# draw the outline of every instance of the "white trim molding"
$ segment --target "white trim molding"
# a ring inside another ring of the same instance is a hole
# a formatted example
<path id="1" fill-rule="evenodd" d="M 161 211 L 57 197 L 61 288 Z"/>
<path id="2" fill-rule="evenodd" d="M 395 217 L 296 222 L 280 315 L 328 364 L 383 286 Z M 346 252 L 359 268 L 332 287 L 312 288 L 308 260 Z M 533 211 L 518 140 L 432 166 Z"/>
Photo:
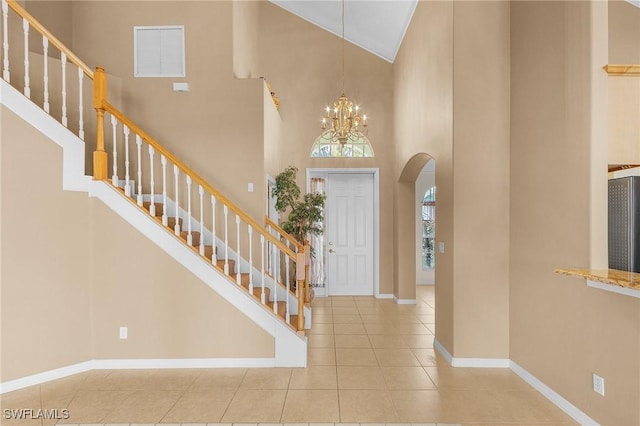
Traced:
<path id="1" fill-rule="evenodd" d="M 16 379 L 0 383 L 0 394 L 2 394 L 35 385 L 66 377 L 72 375 L 82 373 L 94 369 L 94 361 L 87 361 L 79 363 L 55 369 Z"/>
<path id="2" fill-rule="evenodd" d="M 510 359 L 486 358 L 454 358 L 448 351 L 438 340 L 434 338 L 434 347 L 445 359 L 452 367 L 498 368 L 509 368 L 527 383 L 539 392 L 551 402 L 581 425 L 591 425 L 598 426 L 599 424 L 578 408 L 549 387 L 526 370 Z"/>
<path id="3" fill-rule="evenodd" d="M 277 366 L 276 358 L 187 358 L 183 359 L 108 359 L 87 361 L 39 373 L 21 378 L 0 383 L 0 394 L 6 393 L 70 376 L 92 370 L 119 369 L 157 369 L 220 368 L 268 368 Z"/>
<path id="4" fill-rule="evenodd" d="M 392 299 L 394 298 L 393 294 L 380 293 L 378 294 L 374 294 L 374 297 L 377 299 Z"/>
<path id="5" fill-rule="evenodd" d="M 417 304 L 417 303 L 416 299 L 400 299 L 394 295 L 393 294 L 393 299 L 396 304 L 401 305 L 413 305 Z"/>
<path id="6" fill-rule="evenodd" d="M 510 369 L 521 378 L 544 396 L 555 405 L 575 420 L 582 425 L 599 425 L 598 423 L 578 408 L 542 382 L 526 370 L 513 361 L 510 361 Z"/>
<path id="7" fill-rule="evenodd" d="M 640 298 L 640 290 L 633 289 L 604 283 L 588 279 L 586 281 L 587 286 L 590 287 L 600 289 L 606 291 L 620 294 L 637 298 Z"/>

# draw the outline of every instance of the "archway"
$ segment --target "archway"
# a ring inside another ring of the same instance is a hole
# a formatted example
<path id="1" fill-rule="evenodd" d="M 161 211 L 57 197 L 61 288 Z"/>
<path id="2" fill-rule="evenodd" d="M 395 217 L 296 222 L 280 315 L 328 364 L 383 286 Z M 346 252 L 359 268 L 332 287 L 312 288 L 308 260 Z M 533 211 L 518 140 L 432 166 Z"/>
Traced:
<path id="1" fill-rule="evenodd" d="M 433 157 L 425 153 L 418 153 L 408 160 L 401 173 L 397 183 L 395 205 L 395 243 L 394 300 L 398 303 L 415 303 L 416 291 L 416 269 L 415 265 L 416 253 L 415 237 L 416 233 L 415 183 L 424 167 Z"/>

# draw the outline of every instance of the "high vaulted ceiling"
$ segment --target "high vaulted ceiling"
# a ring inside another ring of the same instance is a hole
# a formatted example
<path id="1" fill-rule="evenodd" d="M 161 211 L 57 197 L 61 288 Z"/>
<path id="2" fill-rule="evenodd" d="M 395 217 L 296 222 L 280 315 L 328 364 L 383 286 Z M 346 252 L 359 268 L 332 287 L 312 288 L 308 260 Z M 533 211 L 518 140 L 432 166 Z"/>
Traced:
<path id="1" fill-rule="evenodd" d="M 345 0 L 345 39 L 358 46 L 392 63 L 397 53 L 417 5 L 417 0 Z M 342 36 L 342 2 L 334 0 L 269 0 L 273 3 L 298 16 L 338 36 Z"/>

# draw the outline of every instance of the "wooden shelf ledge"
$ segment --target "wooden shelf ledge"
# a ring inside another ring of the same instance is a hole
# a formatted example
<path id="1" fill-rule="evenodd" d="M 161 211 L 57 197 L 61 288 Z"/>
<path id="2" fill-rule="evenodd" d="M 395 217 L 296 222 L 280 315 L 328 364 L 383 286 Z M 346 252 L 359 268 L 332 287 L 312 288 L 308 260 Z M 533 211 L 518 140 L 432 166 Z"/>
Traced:
<path id="1" fill-rule="evenodd" d="M 559 268 L 554 270 L 555 273 L 586 279 L 588 286 L 633 297 L 640 298 L 640 273 L 609 269 L 605 270 L 577 269 L 571 268 L 567 269 Z"/>
<path id="2" fill-rule="evenodd" d="M 634 64 L 607 64 L 603 68 L 609 76 L 623 76 L 636 77 L 640 76 L 640 65 Z"/>

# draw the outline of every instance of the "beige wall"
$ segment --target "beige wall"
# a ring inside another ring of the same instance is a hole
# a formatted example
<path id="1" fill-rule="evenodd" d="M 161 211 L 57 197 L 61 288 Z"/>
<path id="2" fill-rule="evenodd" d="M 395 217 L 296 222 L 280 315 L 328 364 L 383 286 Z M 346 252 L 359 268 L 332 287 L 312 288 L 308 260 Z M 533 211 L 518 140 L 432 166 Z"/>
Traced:
<path id="1" fill-rule="evenodd" d="M 415 227 L 405 225 L 415 223 L 414 200 L 414 183 L 420 168 L 411 173 L 414 155 L 423 152 L 436 159 L 437 210 L 436 243 L 444 243 L 445 251 L 436 255 L 436 337 L 455 357 L 508 358 L 508 333 L 509 185 L 509 4 L 505 2 L 420 2 L 418 6 L 394 66 L 396 165 L 396 173 L 402 177 L 396 187 L 397 292 L 407 298 L 415 297 Z"/>
<path id="2" fill-rule="evenodd" d="M 29 0 L 24 2 L 24 6 L 28 13 L 35 17 L 43 26 L 61 42 L 71 49 L 72 41 L 72 1 L 35 1 Z M 36 31 L 31 28 L 29 42 L 30 50 L 39 53 L 43 53 L 42 36 Z M 59 57 L 59 50 L 50 47 L 49 52 L 49 56 Z"/>
<path id="3" fill-rule="evenodd" d="M 276 175 L 290 164 L 299 167 L 298 182 L 301 188 L 305 188 L 305 169 L 310 168 L 380 168 L 380 293 L 392 294 L 393 272 L 393 153 L 392 65 L 385 61 L 351 44 L 346 44 L 346 69 L 345 88 L 346 94 L 360 105 L 370 118 L 369 137 L 375 153 L 375 159 L 342 159 L 310 158 L 311 145 L 320 134 L 320 123 L 324 106 L 337 99 L 341 90 L 341 39 L 303 20 L 268 2 L 260 2 L 260 73 L 271 83 L 281 102 L 282 138 L 277 151 L 277 164 L 273 164 Z"/>
<path id="4" fill-rule="evenodd" d="M 415 297 L 415 277 L 410 277 L 410 271 L 415 271 L 414 265 L 413 242 L 415 237 L 413 200 L 415 191 L 413 182 L 428 159 L 425 155 L 414 163 L 410 160 L 418 153 L 424 153 L 436 159 L 437 211 L 437 228 L 436 243 L 444 242 L 447 249 L 444 254 L 436 253 L 436 337 L 443 345 L 451 350 L 453 345 L 453 261 L 451 246 L 453 239 L 453 136 L 452 132 L 453 110 L 453 2 L 420 1 L 417 7 L 394 64 L 394 114 L 395 128 L 394 135 L 395 157 L 394 175 L 396 214 L 394 222 L 397 256 L 396 261 L 396 274 L 409 274 L 403 280 L 397 279 L 397 292 L 407 298 Z M 407 175 L 406 180 L 400 177 L 404 171 Z"/>
<path id="5" fill-rule="evenodd" d="M 609 127 L 609 149 L 608 160 L 609 164 L 640 164 L 640 123 L 637 118 L 640 114 L 640 79 L 636 78 L 616 77 L 610 77 L 608 81 Z M 624 1 L 608 1 L 608 63 L 615 64 L 640 64 L 640 9 Z"/>
<path id="6" fill-rule="evenodd" d="M 258 2 L 252 1 L 233 1 L 232 5 L 233 21 L 233 69 L 235 78 L 258 78 L 258 41 L 259 19 L 259 6 Z"/>
<path id="7" fill-rule="evenodd" d="M 509 2 L 454 2 L 453 132 L 454 240 L 447 248 L 454 258 L 454 344 L 452 354 L 457 357 L 494 358 L 509 358 L 509 184 L 510 26 Z"/>
<path id="8" fill-rule="evenodd" d="M 91 360 L 90 264 L 90 219 L 86 194 L 62 191 L 62 150 L 2 105 L 1 114 L 1 189 L 2 221 L 0 269 L 1 300 L 2 358 L 0 382 L 6 381 L 81 362 Z"/>
<path id="9" fill-rule="evenodd" d="M 99 65 L 104 66 L 107 72 L 122 78 L 122 110 L 138 124 L 201 176 L 261 223 L 264 215 L 264 195 L 263 191 L 247 192 L 247 184 L 251 182 L 257 186 L 264 182 L 263 89 L 262 81 L 251 79 L 236 80 L 233 76 L 233 22 L 231 2 L 153 2 L 125 1 L 121 2 L 81 1 L 72 4 L 73 30 L 73 50 L 92 67 Z M 141 25 L 185 25 L 186 78 L 133 78 L 133 27 Z M 177 81 L 189 82 L 190 91 L 185 93 L 172 92 L 172 83 Z M 105 24 L 109 24 L 109 37 L 105 36 Z"/>
<path id="10" fill-rule="evenodd" d="M 90 214 L 94 223 L 92 234 L 93 247 L 92 278 L 93 354 L 96 359 L 146 358 L 213 358 L 222 357 L 243 358 L 274 357 L 274 339 L 150 241 L 99 201 L 93 200 L 90 206 Z M 119 340 L 119 326 L 128 326 L 128 340 Z"/>
<path id="11" fill-rule="evenodd" d="M 593 125 L 590 107 L 590 4 L 586 2 L 516 2 L 511 5 L 511 59 L 512 81 L 511 122 L 511 169 L 510 358 L 601 424 L 640 424 L 638 405 L 640 398 L 639 366 L 639 300 L 585 287 L 584 281 L 557 275 L 552 272 L 555 267 L 583 267 L 590 264 L 590 198 L 601 195 L 591 193 L 591 155 L 593 136 L 589 132 Z M 608 387 L 604 398 L 591 390 L 591 373 L 596 373 L 604 377 Z M 601 179 L 605 179 L 604 159 L 601 155 Z"/>

